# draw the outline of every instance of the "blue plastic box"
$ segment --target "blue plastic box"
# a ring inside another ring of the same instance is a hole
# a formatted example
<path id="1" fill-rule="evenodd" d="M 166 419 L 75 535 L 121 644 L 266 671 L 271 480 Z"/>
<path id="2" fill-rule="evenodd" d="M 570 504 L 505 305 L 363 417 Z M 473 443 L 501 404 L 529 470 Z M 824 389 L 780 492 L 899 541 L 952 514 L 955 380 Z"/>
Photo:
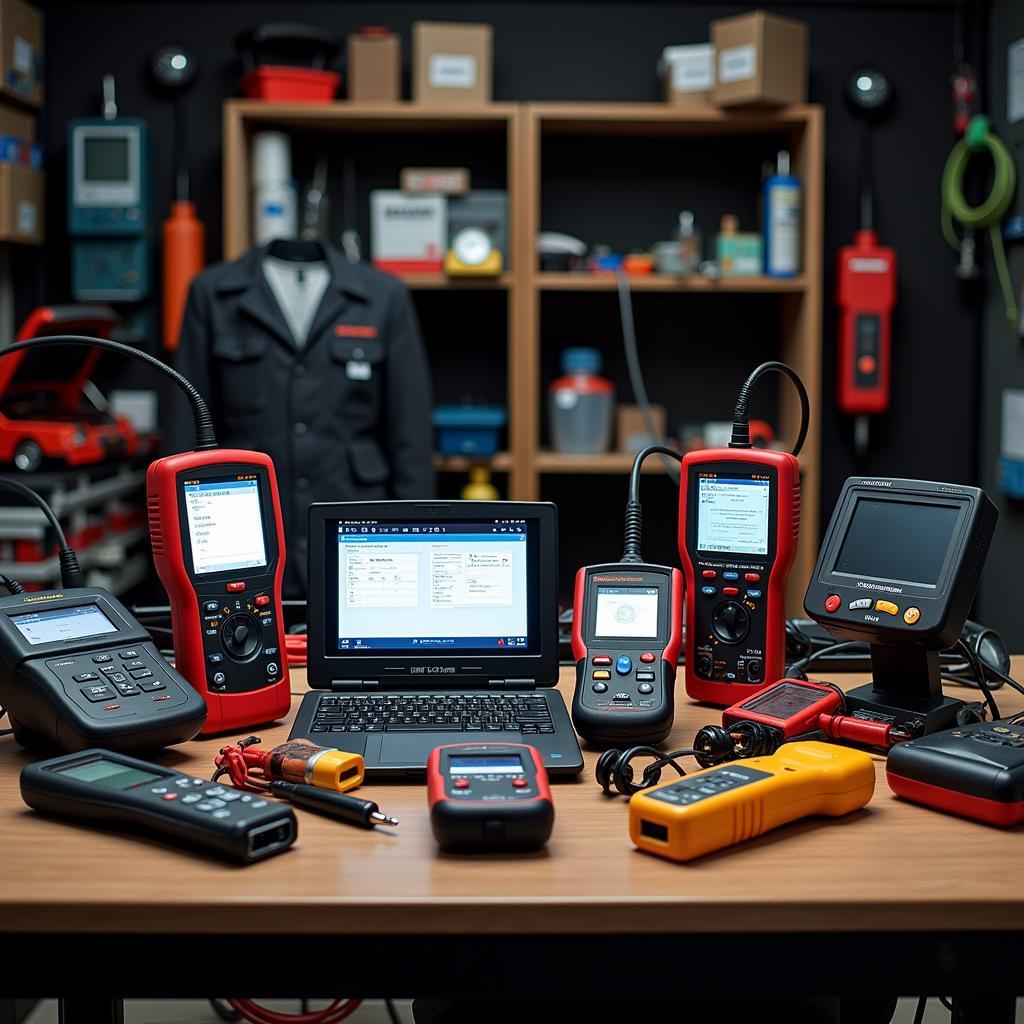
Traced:
<path id="1" fill-rule="evenodd" d="M 506 424 L 506 409 L 500 406 L 437 406 L 433 414 L 433 422 L 436 432 L 436 442 L 439 453 L 444 456 L 469 455 L 485 458 L 493 456 L 498 450 L 501 430 Z"/>

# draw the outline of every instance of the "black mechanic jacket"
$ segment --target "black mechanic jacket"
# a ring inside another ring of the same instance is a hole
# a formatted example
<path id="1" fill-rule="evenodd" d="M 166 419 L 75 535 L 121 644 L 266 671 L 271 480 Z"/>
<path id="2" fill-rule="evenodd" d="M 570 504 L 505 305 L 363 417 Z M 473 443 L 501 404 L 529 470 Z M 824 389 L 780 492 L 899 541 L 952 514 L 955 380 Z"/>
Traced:
<path id="1" fill-rule="evenodd" d="M 310 502 L 433 497 L 431 390 L 428 365 L 410 294 L 400 282 L 363 264 L 353 264 L 328 245 L 322 245 L 331 277 L 305 345 L 298 348 L 261 269 L 270 244 L 250 250 L 234 262 L 214 265 L 201 272 L 191 285 L 175 364 L 209 402 L 221 446 L 263 451 L 273 459 L 277 472 L 288 551 L 284 590 L 290 596 L 304 595 L 307 572 L 307 518 Z M 167 443 L 173 452 L 192 448 L 192 423 L 183 404 L 174 402 Z"/>

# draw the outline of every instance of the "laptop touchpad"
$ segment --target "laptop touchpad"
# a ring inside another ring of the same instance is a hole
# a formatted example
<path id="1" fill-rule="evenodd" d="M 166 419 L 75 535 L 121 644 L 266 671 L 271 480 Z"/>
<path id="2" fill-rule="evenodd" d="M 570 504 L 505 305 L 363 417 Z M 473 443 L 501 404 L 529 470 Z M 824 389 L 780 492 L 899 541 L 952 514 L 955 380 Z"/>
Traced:
<path id="1" fill-rule="evenodd" d="M 425 766 L 428 756 L 433 749 L 446 743 L 459 742 L 462 737 L 462 733 L 448 733 L 439 732 L 423 734 L 405 734 L 385 733 L 381 740 L 380 765 L 410 765 Z"/>

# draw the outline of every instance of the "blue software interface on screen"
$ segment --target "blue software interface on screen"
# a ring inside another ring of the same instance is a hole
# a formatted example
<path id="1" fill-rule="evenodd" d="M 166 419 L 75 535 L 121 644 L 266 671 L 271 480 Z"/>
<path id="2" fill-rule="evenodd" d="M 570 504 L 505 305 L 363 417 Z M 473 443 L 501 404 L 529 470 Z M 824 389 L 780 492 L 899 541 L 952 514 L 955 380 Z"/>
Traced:
<path id="1" fill-rule="evenodd" d="M 339 523 L 337 536 L 338 560 L 338 599 L 337 646 L 340 651 L 393 650 L 434 652 L 446 649 L 522 649 L 528 647 L 528 527 L 522 520 L 496 523 Z"/>

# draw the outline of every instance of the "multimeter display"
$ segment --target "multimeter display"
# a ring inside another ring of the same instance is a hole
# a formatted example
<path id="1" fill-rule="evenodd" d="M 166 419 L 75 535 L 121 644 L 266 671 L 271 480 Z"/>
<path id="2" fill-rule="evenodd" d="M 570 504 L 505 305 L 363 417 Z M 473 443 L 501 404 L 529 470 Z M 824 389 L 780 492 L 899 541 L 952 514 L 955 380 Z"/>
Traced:
<path id="1" fill-rule="evenodd" d="M 659 626 L 659 591 L 657 587 L 602 587 L 597 588 L 595 631 L 597 637 L 615 637 L 654 638 L 658 636 Z"/>
<path id="2" fill-rule="evenodd" d="M 519 755 L 459 755 L 451 754 L 448 758 L 448 764 L 449 774 L 462 776 L 480 774 L 517 774 L 523 772 L 523 764 Z"/>
<path id="3" fill-rule="evenodd" d="M 255 476 L 184 481 L 183 488 L 194 571 L 199 574 L 267 566 L 267 554 L 259 485 Z"/>
<path id="4" fill-rule="evenodd" d="M 11 622 L 31 645 L 73 640 L 117 632 L 117 628 L 95 603 L 72 607 L 9 616 Z"/>
<path id="5" fill-rule="evenodd" d="M 129 180 L 129 143 L 126 138 L 115 136 L 86 137 L 83 146 L 84 163 L 83 177 L 86 182 L 123 182 Z"/>
<path id="6" fill-rule="evenodd" d="M 961 513 L 960 504 L 949 505 L 877 500 L 861 497 L 856 503 L 836 560 L 834 571 L 852 576 L 934 587 L 939 581 L 948 547 Z"/>
<path id="7" fill-rule="evenodd" d="M 55 769 L 59 773 L 73 779 L 115 790 L 126 790 L 135 786 L 161 779 L 162 775 L 141 770 L 107 758 L 100 757 L 92 760 Z"/>
<path id="8" fill-rule="evenodd" d="M 806 686 L 790 681 L 785 681 L 742 703 L 742 710 L 753 712 L 763 716 L 785 720 L 790 718 L 795 714 L 822 700 L 823 694 L 821 687 Z"/>
<path id="9" fill-rule="evenodd" d="M 762 476 L 729 477 L 718 475 L 712 476 L 698 476 L 697 517 L 697 546 L 700 551 L 765 555 L 768 551 L 769 515 L 771 492 L 770 481 Z"/>

